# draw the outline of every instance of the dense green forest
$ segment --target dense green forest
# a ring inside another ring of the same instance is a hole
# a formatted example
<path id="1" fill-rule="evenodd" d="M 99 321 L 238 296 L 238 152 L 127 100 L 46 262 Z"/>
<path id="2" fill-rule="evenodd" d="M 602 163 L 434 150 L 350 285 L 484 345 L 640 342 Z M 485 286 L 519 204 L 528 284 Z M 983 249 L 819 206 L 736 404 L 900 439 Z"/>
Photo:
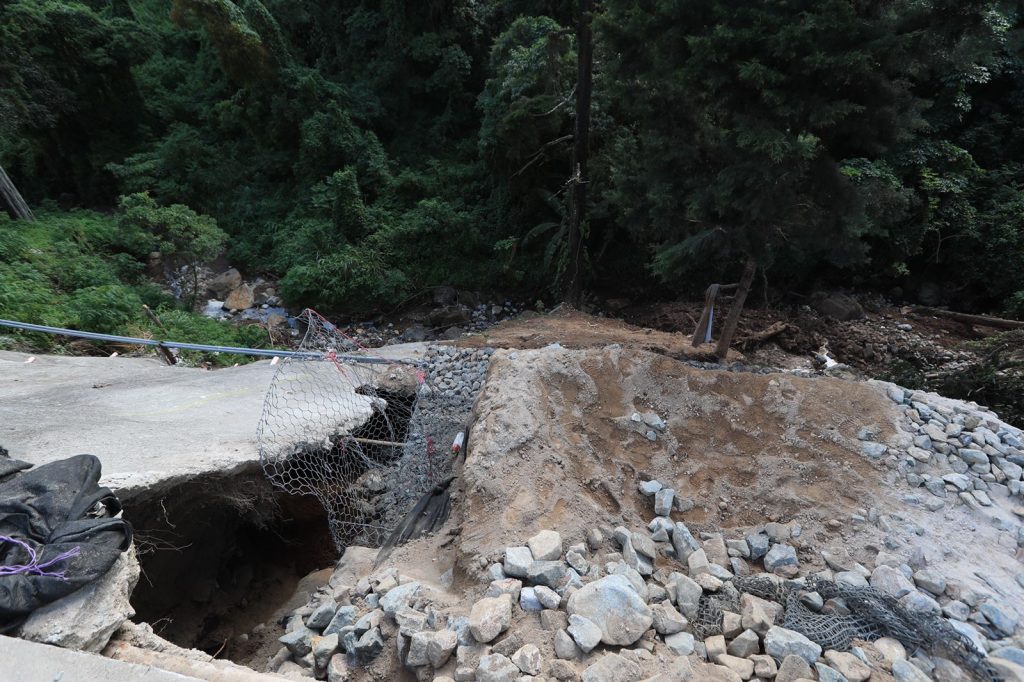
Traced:
<path id="1" fill-rule="evenodd" d="M 699 292 L 711 281 L 735 281 L 745 262 L 757 262 L 773 290 L 804 292 L 816 287 L 858 287 L 914 297 L 921 288 L 940 291 L 941 303 L 967 310 L 1024 316 L 1024 67 L 1019 3 L 969 0 L 782 0 L 756 3 L 719 0 L 424 0 L 0 0 L 0 163 L 41 218 L 32 231 L 0 217 L 0 314 L 89 326 L 89 300 L 122 307 L 161 300 L 144 279 L 145 255 L 155 248 L 189 262 L 226 247 L 231 262 L 250 272 L 274 275 L 286 301 L 355 315 L 439 284 L 557 301 L 578 254 L 584 289 L 597 295 L 667 297 Z M 584 70 L 592 72 L 592 100 L 585 126 L 577 125 L 579 87 Z M 574 191 L 585 186 L 577 251 L 571 247 Z M 587 135 L 590 162 L 578 165 L 580 127 Z M 582 29 L 592 30 L 593 51 L 580 52 Z M 32 242 L 51 235 L 46 258 Z M 54 296 L 68 306 L 55 321 Z"/>

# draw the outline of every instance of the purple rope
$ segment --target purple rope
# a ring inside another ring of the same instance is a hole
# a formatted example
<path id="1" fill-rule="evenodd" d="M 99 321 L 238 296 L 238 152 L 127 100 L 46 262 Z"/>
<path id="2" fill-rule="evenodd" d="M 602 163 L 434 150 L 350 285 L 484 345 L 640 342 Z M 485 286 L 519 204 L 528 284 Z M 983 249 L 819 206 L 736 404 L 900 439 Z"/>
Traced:
<path id="1" fill-rule="evenodd" d="M 40 563 L 36 553 L 28 544 L 21 540 L 6 536 L 0 535 L 0 543 L 7 542 L 21 546 L 29 556 L 29 563 L 21 565 L 8 565 L 0 566 L 0 577 L 21 574 L 29 574 L 55 578 L 66 582 L 66 568 L 58 571 L 51 571 L 47 570 L 58 562 L 66 560 L 79 555 L 81 547 L 75 547 L 59 555 L 48 561 Z"/>

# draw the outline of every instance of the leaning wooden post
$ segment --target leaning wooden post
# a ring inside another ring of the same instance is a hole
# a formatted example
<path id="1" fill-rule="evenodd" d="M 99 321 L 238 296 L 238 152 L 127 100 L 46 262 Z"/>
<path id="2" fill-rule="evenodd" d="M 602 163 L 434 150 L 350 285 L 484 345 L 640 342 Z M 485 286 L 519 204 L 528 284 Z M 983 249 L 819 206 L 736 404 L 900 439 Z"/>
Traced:
<path id="1" fill-rule="evenodd" d="M 30 209 L 17 189 L 4 170 L 0 165 L 0 197 L 3 201 L 5 208 L 12 218 L 30 221 L 36 220 Z"/>
<path id="2" fill-rule="evenodd" d="M 724 325 L 721 337 L 716 349 L 716 355 L 719 361 L 724 361 L 726 357 L 738 324 L 740 315 L 757 269 L 757 264 L 753 258 L 748 258 L 738 288 L 736 296 Z"/>

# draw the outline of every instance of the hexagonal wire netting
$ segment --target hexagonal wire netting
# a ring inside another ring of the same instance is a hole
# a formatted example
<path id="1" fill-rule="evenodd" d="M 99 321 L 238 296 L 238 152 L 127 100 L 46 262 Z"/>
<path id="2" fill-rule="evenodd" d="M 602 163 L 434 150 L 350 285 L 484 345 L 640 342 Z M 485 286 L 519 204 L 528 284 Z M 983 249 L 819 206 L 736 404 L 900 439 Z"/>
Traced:
<path id="1" fill-rule="evenodd" d="M 407 509 L 394 509 L 396 497 L 387 487 L 402 486 L 401 504 L 411 507 L 419 493 L 432 487 L 433 480 L 421 480 L 420 468 L 403 466 L 403 462 L 433 453 L 408 453 L 406 443 L 417 400 L 417 388 L 425 376 L 414 362 L 350 355 L 361 348 L 315 311 L 305 310 L 297 320 L 306 329 L 300 348 L 308 357 L 286 357 L 280 364 L 269 387 L 258 429 L 259 456 L 265 473 L 274 486 L 293 494 L 315 496 L 325 507 L 332 536 L 339 552 L 349 545 L 378 546 L 389 536 L 395 522 Z M 403 480 L 402 471 L 407 468 L 410 475 Z"/>

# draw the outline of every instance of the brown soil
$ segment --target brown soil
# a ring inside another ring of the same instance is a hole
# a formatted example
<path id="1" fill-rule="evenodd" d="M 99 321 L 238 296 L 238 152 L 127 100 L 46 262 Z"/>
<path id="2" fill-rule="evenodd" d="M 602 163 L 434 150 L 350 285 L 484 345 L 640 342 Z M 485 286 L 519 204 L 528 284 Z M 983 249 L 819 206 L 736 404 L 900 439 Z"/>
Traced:
<path id="1" fill-rule="evenodd" d="M 714 349 L 713 345 L 706 344 L 694 349 L 690 343 L 690 333 L 669 332 L 635 326 L 621 320 L 594 316 L 568 309 L 560 308 L 546 315 L 528 312 L 515 319 L 500 323 L 479 334 L 460 339 L 456 345 L 467 347 L 481 347 L 535 349 L 557 343 L 564 347 L 573 349 L 596 348 L 614 344 L 630 349 L 645 350 L 675 357 L 711 359 Z M 742 358 L 740 354 L 730 351 L 730 360 Z"/>
<path id="2" fill-rule="evenodd" d="M 652 502 L 636 489 L 639 481 L 657 478 L 695 506 L 676 516 L 700 531 L 752 526 L 770 521 L 800 521 L 807 541 L 824 532 L 828 520 L 843 520 L 869 504 L 885 509 L 896 500 L 878 486 L 882 471 L 859 453 L 856 434 L 863 426 L 875 427 L 880 441 L 895 438 L 896 409 L 879 387 L 861 382 L 698 370 L 665 356 L 631 350 L 533 351 L 496 352 L 477 413 L 464 475 L 463 526 L 460 541 L 460 561 L 467 569 L 500 555 L 506 545 L 519 544 L 541 529 L 557 528 L 568 542 L 581 542 L 587 529 L 601 525 L 643 528 L 653 516 Z M 654 442 L 621 424 L 633 413 L 654 410 L 669 426 Z"/>

